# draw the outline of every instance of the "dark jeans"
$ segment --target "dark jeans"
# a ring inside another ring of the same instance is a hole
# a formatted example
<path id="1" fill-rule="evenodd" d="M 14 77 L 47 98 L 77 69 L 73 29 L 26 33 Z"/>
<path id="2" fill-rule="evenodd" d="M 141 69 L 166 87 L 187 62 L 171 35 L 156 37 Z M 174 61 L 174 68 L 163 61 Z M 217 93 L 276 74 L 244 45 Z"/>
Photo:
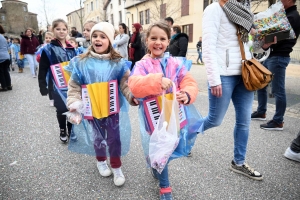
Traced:
<path id="1" fill-rule="evenodd" d="M 1 86 L 2 88 L 6 88 L 10 86 L 11 86 L 11 79 L 10 74 L 8 70 L 9 70 L 10 60 L 8 59 L 4 61 L 5 62 L 0 63 L 0 80 Z"/>
<path id="2" fill-rule="evenodd" d="M 198 51 L 198 54 L 197 63 L 200 58 L 201 63 L 203 63 L 202 58 L 202 52 L 200 51 Z"/>
<path id="3" fill-rule="evenodd" d="M 283 117 L 285 113 L 286 107 L 286 102 L 285 81 L 286 67 L 287 67 L 290 61 L 290 57 L 274 56 L 272 56 L 265 60 L 263 64 L 267 68 L 273 73 L 272 88 L 272 93 L 274 94 L 276 107 L 276 111 L 272 121 L 274 121 L 279 124 L 283 122 Z M 258 105 L 257 112 L 260 114 L 265 114 L 267 110 L 267 100 L 268 96 L 267 87 L 264 88 L 257 91 L 258 99 Z"/>
<path id="4" fill-rule="evenodd" d="M 119 114 L 114 114 L 105 118 L 99 119 L 94 118 L 94 120 L 88 120 L 91 125 L 93 129 L 94 135 L 95 133 L 94 142 L 94 147 L 96 155 L 96 159 L 99 161 L 103 161 L 107 160 L 106 151 L 108 145 L 108 151 L 110 155 L 110 163 L 112 168 L 117 168 L 121 167 L 121 142 L 120 138 L 119 121 Z"/>
<path id="5" fill-rule="evenodd" d="M 300 153 L 300 130 L 297 136 L 297 138 L 295 138 L 292 142 L 292 143 L 290 147 L 292 151 L 296 153 Z"/>

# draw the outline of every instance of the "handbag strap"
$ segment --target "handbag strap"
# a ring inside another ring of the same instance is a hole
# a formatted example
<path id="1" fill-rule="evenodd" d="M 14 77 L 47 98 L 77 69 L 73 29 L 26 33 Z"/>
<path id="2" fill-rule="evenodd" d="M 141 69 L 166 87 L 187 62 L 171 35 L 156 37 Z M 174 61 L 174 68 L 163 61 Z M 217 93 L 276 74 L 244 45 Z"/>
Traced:
<path id="1" fill-rule="evenodd" d="M 241 40 L 241 32 L 239 31 L 239 27 L 236 25 L 238 40 L 240 48 L 241 56 L 242 57 L 242 61 L 246 61 L 245 53 L 244 48 L 244 46 Z"/>

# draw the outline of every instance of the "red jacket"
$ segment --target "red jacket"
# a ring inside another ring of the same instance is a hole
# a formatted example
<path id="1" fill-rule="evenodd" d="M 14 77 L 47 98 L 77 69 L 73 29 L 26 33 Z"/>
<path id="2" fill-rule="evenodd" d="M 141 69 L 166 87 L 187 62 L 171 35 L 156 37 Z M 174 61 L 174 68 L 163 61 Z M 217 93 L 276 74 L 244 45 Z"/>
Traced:
<path id="1" fill-rule="evenodd" d="M 21 53 L 22 55 L 27 54 L 35 54 L 36 50 L 36 49 L 39 45 L 39 43 L 37 39 L 33 34 L 31 38 L 27 37 L 29 36 L 22 35 L 21 38 L 22 36 L 21 43 Z"/>

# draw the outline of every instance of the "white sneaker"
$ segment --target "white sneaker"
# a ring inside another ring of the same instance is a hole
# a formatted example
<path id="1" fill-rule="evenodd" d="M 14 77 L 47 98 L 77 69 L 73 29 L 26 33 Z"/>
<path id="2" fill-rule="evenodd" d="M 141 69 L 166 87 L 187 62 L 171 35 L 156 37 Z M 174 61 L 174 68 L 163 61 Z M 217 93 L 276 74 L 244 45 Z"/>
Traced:
<path id="1" fill-rule="evenodd" d="M 299 162 L 300 162 L 300 153 L 296 153 L 289 148 L 291 147 L 288 147 L 285 152 L 284 155 L 286 158 Z"/>
<path id="2" fill-rule="evenodd" d="M 53 108 L 54 104 L 54 100 L 50 100 L 50 106 L 52 106 Z"/>
<path id="3" fill-rule="evenodd" d="M 36 78 L 36 75 L 31 76 L 34 78 Z"/>
<path id="4" fill-rule="evenodd" d="M 125 182 L 125 178 L 122 172 L 121 167 L 119 168 L 112 168 L 112 169 L 114 176 L 114 184 L 117 186 L 122 186 Z"/>
<path id="5" fill-rule="evenodd" d="M 101 176 L 106 177 L 110 176 L 112 173 L 112 172 L 108 166 L 106 162 L 107 161 L 98 161 L 97 163 L 97 167 Z"/>

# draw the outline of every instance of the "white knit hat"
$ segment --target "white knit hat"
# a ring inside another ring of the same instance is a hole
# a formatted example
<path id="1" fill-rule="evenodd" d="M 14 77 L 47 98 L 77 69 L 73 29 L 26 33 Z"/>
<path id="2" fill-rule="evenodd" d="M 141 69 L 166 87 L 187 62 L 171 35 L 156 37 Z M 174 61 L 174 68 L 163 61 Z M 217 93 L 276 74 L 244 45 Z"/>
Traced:
<path id="1" fill-rule="evenodd" d="M 96 24 L 92 27 L 90 34 L 90 38 L 92 38 L 92 35 L 94 31 L 100 31 L 104 33 L 105 33 L 105 34 L 108 38 L 109 39 L 111 44 L 113 44 L 114 40 L 115 29 L 114 29 L 113 25 L 107 22 L 100 22 Z"/>

